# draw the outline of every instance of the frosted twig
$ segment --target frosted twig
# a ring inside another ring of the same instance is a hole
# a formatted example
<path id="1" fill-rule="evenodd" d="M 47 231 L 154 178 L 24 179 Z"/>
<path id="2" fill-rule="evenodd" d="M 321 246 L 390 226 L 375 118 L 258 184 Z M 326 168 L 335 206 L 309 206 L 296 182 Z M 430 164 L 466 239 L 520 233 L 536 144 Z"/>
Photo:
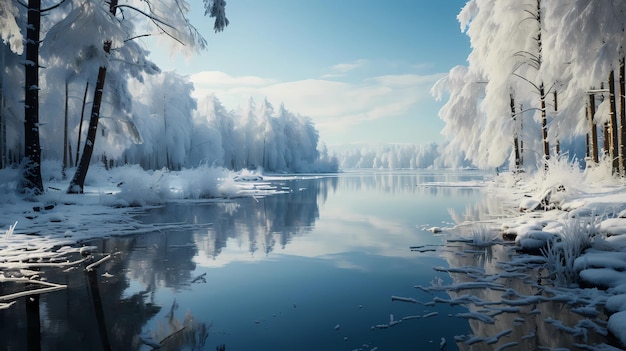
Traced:
<path id="1" fill-rule="evenodd" d="M 11 237 L 18 222 L 17 221 L 12 225 L 10 225 L 8 230 L 6 231 L 4 239 L 7 240 Z"/>
<path id="2" fill-rule="evenodd" d="M 98 266 L 103 263 L 110 259 L 113 256 L 109 254 L 110 255 L 108 255 L 93 263 L 89 265 L 84 269 L 87 271 L 91 271 Z"/>
<path id="3" fill-rule="evenodd" d="M 66 288 L 66 285 L 57 285 L 53 286 L 31 290 L 0 296 L 0 301 L 7 301 L 16 299 L 21 297 L 46 293 L 57 291 L 61 290 Z"/>
<path id="4" fill-rule="evenodd" d="M 9 269 L 30 268 L 53 267 L 61 267 L 61 268 L 69 266 L 77 265 L 87 260 L 83 258 L 75 261 L 59 262 L 32 263 L 24 262 L 16 262 L 0 263 L 0 269 Z"/>
<path id="5" fill-rule="evenodd" d="M 11 307 L 15 302 L 16 304 L 16 301 L 13 301 L 9 303 L 0 303 L 0 310 L 7 309 Z"/>

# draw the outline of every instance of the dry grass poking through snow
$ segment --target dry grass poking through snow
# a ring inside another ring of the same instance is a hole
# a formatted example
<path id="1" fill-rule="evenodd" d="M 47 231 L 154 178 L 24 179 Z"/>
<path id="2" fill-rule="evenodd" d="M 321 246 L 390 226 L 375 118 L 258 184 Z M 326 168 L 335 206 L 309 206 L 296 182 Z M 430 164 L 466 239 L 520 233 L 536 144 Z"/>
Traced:
<path id="1" fill-rule="evenodd" d="M 574 267 L 574 262 L 587 248 L 591 247 L 593 238 L 598 232 L 598 224 L 594 217 L 590 217 L 574 218 L 564 222 L 561 228 L 558 239 L 553 241 L 548 241 L 546 248 L 541 249 L 542 254 L 546 259 L 546 265 L 554 282 L 558 286 L 569 286 L 576 285 L 579 279 L 578 273 Z"/>

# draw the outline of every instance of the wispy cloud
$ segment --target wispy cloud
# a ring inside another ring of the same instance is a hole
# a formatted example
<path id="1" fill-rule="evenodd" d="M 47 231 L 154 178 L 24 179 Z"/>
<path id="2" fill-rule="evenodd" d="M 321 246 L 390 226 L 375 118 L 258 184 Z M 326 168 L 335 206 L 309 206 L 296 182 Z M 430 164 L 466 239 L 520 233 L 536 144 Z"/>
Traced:
<path id="1" fill-rule="evenodd" d="M 295 81 L 279 82 L 261 77 L 234 77 L 222 72 L 203 72 L 190 76 L 196 90 L 195 94 L 198 99 L 213 93 L 229 108 L 245 105 L 250 97 L 258 100 L 266 98 L 275 105 L 282 103 L 291 111 L 311 117 L 322 135 L 331 134 L 348 133 L 353 127 L 375 121 L 407 115 L 419 108 L 422 103 L 432 104 L 429 91 L 432 86 L 443 74 L 422 75 L 412 74 L 384 75 L 367 78 L 357 82 L 323 79 L 308 79 Z"/>
<path id="2" fill-rule="evenodd" d="M 363 67 L 367 65 L 369 61 L 365 59 L 358 59 L 358 60 L 348 63 L 343 63 L 337 64 L 333 66 L 332 67 L 333 72 L 343 74 L 356 69 Z"/>

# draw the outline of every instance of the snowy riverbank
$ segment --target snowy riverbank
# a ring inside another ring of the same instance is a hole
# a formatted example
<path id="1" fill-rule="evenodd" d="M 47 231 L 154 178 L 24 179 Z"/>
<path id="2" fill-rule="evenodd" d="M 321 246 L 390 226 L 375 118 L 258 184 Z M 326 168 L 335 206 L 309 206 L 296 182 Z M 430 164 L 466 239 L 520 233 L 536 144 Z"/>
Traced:
<path id="1" fill-rule="evenodd" d="M 512 256 L 512 264 L 523 264 L 528 258 L 527 253 L 539 259 L 549 273 L 545 279 L 558 288 L 584 288 L 585 294 L 594 296 L 584 308 L 604 310 L 609 316 L 607 329 L 626 346 L 626 190 L 624 180 L 610 176 L 610 165 L 601 165 L 594 169 L 581 170 L 564 162 L 552 162 L 547 173 L 539 172 L 532 175 L 503 174 L 497 177 L 489 190 L 492 195 L 503 198 L 505 204 L 519 208 L 519 214 L 496 220 L 496 224 L 504 240 L 515 240 L 516 251 L 521 254 Z"/>
<path id="2" fill-rule="evenodd" d="M 101 167 L 91 167 L 84 195 L 65 194 L 69 181 L 63 179 L 60 167 L 50 164 L 43 168 L 49 171 L 44 175 L 46 192 L 32 199 L 16 191 L 20 172 L 16 169 L 0 169 L 0 234 L 0 274 L 14 267 L 15 260 L 37 259 L 35 252 L 43 252 L 67 245 L 74 245 L 83 240 L 106 236 L 144 233 L 171 226 L 178 227 L 192 225 L 187 223 L 164 223 L 157 226 L 143 224 L 134 217 L 147 207 L 156 206 L 175 201 L 226 201 L 230 198 L 245 196 L 260 197 L 285 191 L 262 179 L 255 182 L 243 182 L 235 181 L 237 173 L 220 168 L 202 167 L 174 172 L 164 171 L 145 171 L 136 166 L 127 166 L 106 170 Z M 25 256 L 15 254 L 21 251 L 35 251 Z"/>

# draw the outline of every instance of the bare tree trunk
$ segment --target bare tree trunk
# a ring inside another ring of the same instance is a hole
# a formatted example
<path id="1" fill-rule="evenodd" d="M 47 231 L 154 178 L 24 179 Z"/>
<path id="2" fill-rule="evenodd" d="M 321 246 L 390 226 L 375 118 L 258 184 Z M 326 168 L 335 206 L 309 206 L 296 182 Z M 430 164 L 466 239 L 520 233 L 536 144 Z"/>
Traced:
<path id="1" fill-rule="evenodd" d="M 21 186 L 23 191 L 31 191 L 35 194 L 41 194 L 43 191 L 43 184 L 41 174 L 41 153 L 39 133 L 39 79 L 38 81 L 39 67 L 40 23 L 41 17 L 41 0 L 28 0 L 26 51 L 25 76 L 25 88 L 24 143 L 24 159 L 25 161 Z"/>
<path id="2" fill-rule="evenodd" d="M 40 303 L 40 294 L 35 294 L 37 295 L 32 295 L 24 299 L 25 303 L 26 316 L 27 336 L 27 350 L 37 351 L 41 350 L 41 326 Z"/>
<path id="3" fill-rule="evenodd" d="M 72 154 L 72 150 L 71 143 L 69 143 L 68 146 L 68 151 L 69 163 L 70 167 L 73 167 L 74 165 Z"/>
<path id="4" fill-rule="evenodd" d="M 598 138 L 597 137 L 597 128 L 595 120 L 595 113 L 596 109 L 595 102 L 595 95 L 591 92 L 588 97 L 588 113 L 590 125 L 590 135 L 591 141 L 590 139 L 591 157 L 593 163 L 597 164 L 599 161 Z"/>
<path id="5" fill-rule="evenodd" d="M 6 135 L 6 117 L 3 116 L 4 110 L 4 77 L 3 70 L 0 74 L 0 169 L 6 167 L 7 163 L 6 157 L 7 153 L 6 146 L 7 148 Z M 5 49 L 4 45 L 0 45 L 0 67 L 5 67 Z"/>
<path id="6" fill-rule="evenodd" d="M 542 82 L 540 86 L 541 108 L 541 121 L 542 133 L 543 147 L 544 157 L 546 161 L 549 160 L 550 156 L 548 138 L 547 122 L 546 107 L 544 86 Z M 547 168 L 547 163 L 546 166 Z"/>
<path id="7" fill-rule="evenodd" d="M 519 157 L 520 163 L 523 167 L 524 163 L 524 113 L 521 111 L 524 111 L 524 105 L 520 105 L 519 108 L 520 112 L 519 121 L 519 134 L 518 136 L 520 140 L 519 141 Z"/>
<path id="8" fill-rule="evenodd" d="M 67 159 L 68 153 L 68 98 L 69 100 L 68 91 L 68 83 L 66 79 L 65 86 L 65 99 L 64 128 L 63 151 L 63 156 L 62 175 L 64 180 L 66 177 L 66 169 L 68 166 L 68 157 Z"/>
<path id="9" fill-rule="evenodd" d="M 603 147 L 604 157 L 610 157 L 610 127 L 608 122 L 603 123 Z"/>
<path id="10" fill-rule="evenodd" d="M 520 155 L 518 135 L 517 124 L 517 118 L 515 108 L 515 103 L 514 99 L 513 94 L 510 94 L 510 104 L 512 117 L 513 121 L 514 129 L 513 141 L 514 145 L 515 167 L 514 172 L 519 172 L 521 168 L 521 160 Z"/>
<path id="11" fill-rule="evenodd" d="M 621 171 L 622 176 L 626 176 L 626 97 L 623 95 L 626 94 L 624 80 L 624 57 L 619 61 L 619 82 L 617 86 L 617 93 L 619 97 L 619 128 L 620 132 L 619 145 L 620 173 Z"/>
<path id="12" fill-rule="evenodd" d="M 67 193 L 83 193 L 84 184 L 91 160 L 96 138 L 104 87 L 107 71 L 106 66 L 100 66 L 96 83 L 88 132 L 83 151 L 74 176 L 69 185 Z M 110 0 L 110 13 L 115 17 L 118 0 Z M 104 44 L 103 49 L 107 55 L 110 53 L 112 42 L 107 40 Z"/>
<path id="13" fill-rule="evenodd" d="M 610 118 L 610 155 L 612 163 L 613 174 L 619 174 L 619 149 L 618 130 L 616 109 L 615 92 L 615 86 L 614 71 L 612 70 L 609 74 L 609 96 Z"/>
<path id="14" fill-rule="evenodd" d="M 560 156 L 560 141 L 558 133 L 555 137 L 556 138 L 555 149 L 555 155 L 557 158 L 557 160 Z M 554 90 L 553 95 L 554 109 L 555 115 L 558 111 L 558 95 L 557 90 Z"/>
<path id="15" fill-rule="evenodd" d="M 112 350 L 106 324 L 103 305 L 99 287 L 96 268 L 86 271 L 87 276 L 93 305 L 97 324 L 101 340 L 102 345 L 102 349 L 106 351 Z"/>

